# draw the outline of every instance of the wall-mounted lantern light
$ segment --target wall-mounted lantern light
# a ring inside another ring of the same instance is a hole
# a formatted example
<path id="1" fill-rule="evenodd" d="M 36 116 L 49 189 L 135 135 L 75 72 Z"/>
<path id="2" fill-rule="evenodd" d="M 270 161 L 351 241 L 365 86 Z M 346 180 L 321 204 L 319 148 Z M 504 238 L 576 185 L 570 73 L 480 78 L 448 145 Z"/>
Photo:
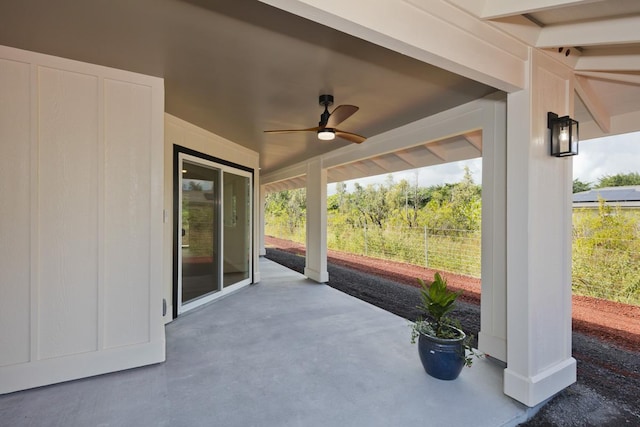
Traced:
<path id="1" fill-rule="evenodd" d="M 562 157 L 577 155 L 578 153 L 579 129 L 579 123 L 568 116 L 558 117 L 558 115 L 548 111 L 548 127 L 550 130 L 550 136 L 551 156 Z"/>

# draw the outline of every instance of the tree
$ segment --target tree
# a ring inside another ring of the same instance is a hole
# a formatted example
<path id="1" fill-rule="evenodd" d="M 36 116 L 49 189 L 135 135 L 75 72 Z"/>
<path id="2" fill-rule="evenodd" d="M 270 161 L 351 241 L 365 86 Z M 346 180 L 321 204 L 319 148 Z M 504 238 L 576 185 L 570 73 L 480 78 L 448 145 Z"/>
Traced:
<path id="1" fill-rule="evenodd" d="M 418 211 L 423 205 L 420 189 L 418 186 L 417 178 L 414 187 L 407 180 L 403 179 L 399 183 L 391 185 L 387 191 L 387 202 L 390 212 L 390 219 L 398 224 L 413 227 L 417 225 Z"/>
<path id="2" fill-rule="evenodd" d="M 454 228 L 464 230 L 480 230 L 481 191 L 481 187 L 475 184 L 470 171 L 468 167 L 465 167 L 465 174 L 462 181 L 453 188 L 451 200 Z"/>
<path id="3" fill-rule="evenodd" d="M 621 186 L 640 185 L 640 174 L 636 172 L 631 173 L 611 175 L 606 175 L 600 178 L 595 188 L 600 188 Z"/>
<path id="4" fill-rule="evenodd" d="M 285 190 L 267 194 L 265 202 L 265 211 L 271 223 L 286 226 L 291 230 L 304 224 L 306 217 L 306 189 L 300 188 L 301 189 Z"/>
<path id="5" fill-rule="evenodd" d="M 592 187 L 591 188 L 591 183 L 587 182 L 587 183 L 580 181 L 577 177 L 573 182 L 573 193 L 576 193 L 590 190 Z"/>
<path id="6" fill-rule="evenodd" d="M 383 185 L 368 184 L 366 188 L 355 182 L 354 202 L 356 208 L 360 213 L 363 220 L 363 224 L 372 223 L 382 228 L 384 223 L 388 216 L 389 212 L 386 201 L 387 187 Z"/>

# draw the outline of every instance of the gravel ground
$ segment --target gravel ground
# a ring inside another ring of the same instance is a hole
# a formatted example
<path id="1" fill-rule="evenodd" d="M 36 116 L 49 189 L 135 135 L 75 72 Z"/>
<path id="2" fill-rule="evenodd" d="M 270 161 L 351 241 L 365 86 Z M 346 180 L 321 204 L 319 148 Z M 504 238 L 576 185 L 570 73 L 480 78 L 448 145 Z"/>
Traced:
<path id="1" fill-rule="evenodd" d="M 578 362 L 578 382 L 557 395 L 538 412 L 525 426 L 640 426 L 640 352 L 626 350 L 613 343 L 573 331 L 573 355 Z M 356 266 L 344 267 L 330 262 L 328 266 L 329 276 L 329 286 L 410 320 L 415 320 L 421 313 L 415 308 L 420 302 L 419 288 L 367 273 L 371 269 L 363 265 L 359 271 Z M 478 304 L 471 302 L 459 301 L 456 315 L 465 330 L 477 336 L 480 323 L 480 310 Z M 302 274 L 305 261 L 303 256 L 273 248 L 268 248 L 266 257 Z"/>

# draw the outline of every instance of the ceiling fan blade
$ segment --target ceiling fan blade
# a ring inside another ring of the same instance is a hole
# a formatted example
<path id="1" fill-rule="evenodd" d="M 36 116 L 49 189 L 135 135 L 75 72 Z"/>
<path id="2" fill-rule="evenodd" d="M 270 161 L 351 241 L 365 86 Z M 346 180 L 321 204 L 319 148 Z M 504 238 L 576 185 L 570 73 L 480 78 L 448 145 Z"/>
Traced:
<path id="1" fill-rule="evenodd" d="M 336 136 L 347 140 L 351 142 L 360 144 L 366 140 L 366 137 L 353 133 L 343 131 L 336 129 L 335 130 L 335 134 Z"/>
<path id="2" fill-rule="evenodd" d="M 334 128 L 352 115 L 359 110 L 359 107 L 351 105 L 340 105 L 334 109 L 329 118 L 325 127 Z"/>
<path id="3" fill-rule="evenodd" d="M 314 128 L 302 129 L 292 129 L 272 130 L 265 130 L 264 133 L 286 133 L 301 132 L 312 131 L 316 131 L 320 130 L 320 127 L 312 127 Z"/>

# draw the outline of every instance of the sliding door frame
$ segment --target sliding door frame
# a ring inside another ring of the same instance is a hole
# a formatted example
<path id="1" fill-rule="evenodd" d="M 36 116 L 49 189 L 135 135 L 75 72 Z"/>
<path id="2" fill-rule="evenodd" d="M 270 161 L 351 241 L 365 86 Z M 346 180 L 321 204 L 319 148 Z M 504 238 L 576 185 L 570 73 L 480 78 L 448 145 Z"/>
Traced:
<path id="1" fill-rule="evenodd" d="M 180 277 L 181 269 L 181 236 L 180 231 L 182 227 L 181 220 L 181 168 L 182 158 L 192 161 L 201 161 L 209 164 L 220 171 L 219 219 L 218 223 L 219 229 L 218 240 L 220 273 L 219 271 L 220 289 L 212 294 L 203 298 L 198 304 L 189 304 L 188 310 L 217 299 L 249 284 L 253 283 L 254 278 L 255 264 L 253 257 L 255 243 L 253 234 L 255 217 L 254 212 L 255 170 L 251 168 L 228 161 L 178 145 L 174 145 L 173 180 L 173 271 L 173 319 L 181 313 Z M 237 283 L 225 288 L 223 284 L 224 246 L 224 226 L 222 217 L 224 194 L 224 184 L 223 179 L 225 173 L 231 173 L 249 178 L 249 213 L 250 223 L 248 228 L 249 238 L 249 277 Z"/>

